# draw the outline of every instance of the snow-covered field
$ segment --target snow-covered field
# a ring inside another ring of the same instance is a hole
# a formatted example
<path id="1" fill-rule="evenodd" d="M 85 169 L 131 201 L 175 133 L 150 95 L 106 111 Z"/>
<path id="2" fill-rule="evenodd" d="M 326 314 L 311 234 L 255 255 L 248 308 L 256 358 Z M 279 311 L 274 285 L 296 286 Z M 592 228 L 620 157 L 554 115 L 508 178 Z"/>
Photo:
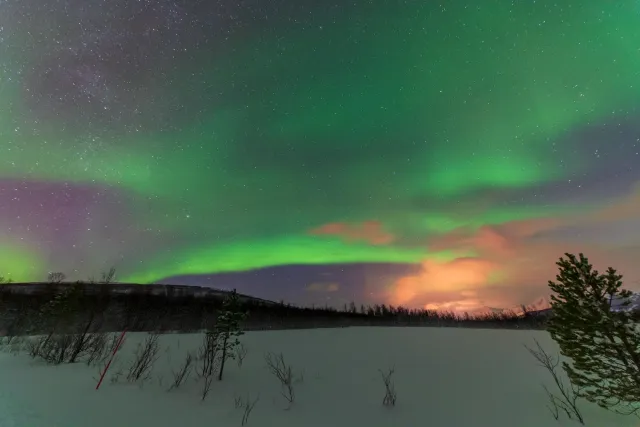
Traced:
<path id="1" fill-rule="evenodd" d="M 160 337 L 160 352 L 150 380 L 142 384 L 112 383 L 108 374 L 101 388 L 96 391 L 97 368 L 81 364 L 48 366 L 22 355 L 0 352 L 0 427 L 224 427 L 241 425 L 243 410 L 234 408 L 236 397 L 259 398 L 246 425 L 260 427 L 391 427 L 515 427 L 579 426 L 563 417 L 557 422 L 546 408 L 547 398 L 540 384 L 545 383 L 554 391 L 547 372 L 538 366 L 522 344 L 534 345 L 533 340 L 538 339 L 545 348 L 555 353 L 557 349 L 546 332 L 439 328 L 346 328 L 246 333 L 241 339 L 249 352 L 240 368 L 234 360 L 229 361 L 222 382 L 215 380 L 205 401 L 201 401 L 199 385 L 193 373 L 182 388 L 167 392 L 173 377 L 171 371 L 177 369 L 188 351 L 196 351 L 203 340 L 200 334 L 168 334 Z M 294 385 L 296 400 L 288 411 L 277 380 L 266 368 L 264 356 L 266 352 L 282 353 L 299 378 Z M 583 401 L 581 408 L 588 427 L 639 427 L 638 418 L 614 415 Z M 148 333 L 130 334 L 109 372 L 115 372 L 124 365 Z M 395 367 L 396 407 L 383 407 L 384 387 L 379 370 Z"/>

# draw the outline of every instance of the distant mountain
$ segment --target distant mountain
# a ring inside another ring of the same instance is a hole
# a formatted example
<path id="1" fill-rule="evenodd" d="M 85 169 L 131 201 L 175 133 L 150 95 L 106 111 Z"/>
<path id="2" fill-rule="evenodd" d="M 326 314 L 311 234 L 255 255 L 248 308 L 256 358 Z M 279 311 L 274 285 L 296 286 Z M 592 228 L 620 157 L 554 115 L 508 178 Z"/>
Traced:
<path id="1" fill-rule="evenodd" d="M 620 299 L 614 299 L 612 302 L 612 310 L 615 311 L 628 311 L 626 312 L 636 311 L 640 312 L 640 293 L 633 293 L 630 299 L 632 303 L 627 306 L 622 305 L 623 301 Z M 551 310 L 550 298 L 546 297 L 542 297 L 525 307 L 531 312 L 542 313 L 547 312 Z M 521 307 L 519 307 L 510 310 L 520 314 L 523 312 Z M 503 311 L 510 311 L 507 309 Z"/>
<path id="2" fill-rule="evenodd" d="M 108 285 L 112 294 L 140 294 L 147 293 L 151 295 L 158 295 L 181 297 L 192 297 L 196 298 L 217 297 L 223 298 L 232 291 L 228 290 L 207 287 L 180 285 L 146 284 L 141 284 L 121 283 L 115 282 Z M 13 283 L 1 285 L 3 289 L 7 289 L 13 292 L 21 294 L 37 294 L 44 293 L 49 286 L 62 287 L 72 284 L 64 282 L 55 284 L 51 284 L 39 282 L 32 283 Z M 278 305 L 276 302 L 240 293 L 237 294 L 241 301 L 247 301 L 269 305 Z M 86 294 L 91 294 L 100 291 L 100 287 L 90 283 L 84 283 Z"/>
<path id="3" fill-rule="evenodd" d="M 532 303 L 524 305 L 527 312 L 534 313 L 542 313 L 550 310 L 550 299 L 547 297 L 541 297 Z M 506 314 L 515 313 L 518 315 L 523 315 L 524 313 L 523 305 L 520 305 L 508 308 L 504 308 L 486 307 L 480 310 L 480 312 L 487 312 L 501 314 Z"/>
<path id="4" fill-rule="evenodd" d="M 550 299 L 549 297 L 545 297 L 543 296 L 538 299 L 532 303 L 527 305 L 526 306 L 527 310 L 530 311 L 534 311 L 536 312 L 549 310 L 551 308 Z"/>
<path id="5" fill-rule="evenodd" d="M 617 311 L 628 311 L 626 312 L 635 311 L 640 311 L 640 293 L 633 293 L 630 298 L 631 304 L 625 307 L 621 305 L 623 301 L 619 299 L 612 301 L 612 310 Z"/>

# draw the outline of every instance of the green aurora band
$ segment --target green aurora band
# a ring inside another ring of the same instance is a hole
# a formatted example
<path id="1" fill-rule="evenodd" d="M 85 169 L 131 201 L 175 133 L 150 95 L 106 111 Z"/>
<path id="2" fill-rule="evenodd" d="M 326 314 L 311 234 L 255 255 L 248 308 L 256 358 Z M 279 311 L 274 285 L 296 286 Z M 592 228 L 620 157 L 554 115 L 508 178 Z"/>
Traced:
<path id="1" fill-rule="evenodd" d="M 106 143 L 87 150 L 86 135 L 49 123 L 32 132 L 16 132 L 16 123 L 29 114 L 21 94 L 21 82 L 0 76 L 0 178 L 96 185 L 117 189 L 125 195 L 132 223 L 167 232 L 176 239 L 168 247 L 118 266 L 126 281 L 152 282 L 172 275 L 210 273 L 296 263 L 415 262 L 432 257 L 448 259 L 460 254 L 430 251 L 427 244 L 417 247 L 403 244 L 402 238 L 388 245 L 375 245 L 308 233 L 325 223 L 377 220 L 394 235 L 427 238 L 459 227 L 506 223 L 518 219 L 551 217 L 568 212 L 568 206 L 485 206 L 468 213 L 452 210 L 457 200 L 472 200 L 484 191 L 512 191 L 571 178 L 587 167 L 583 156 L 563 138 L 582 126 L 600 123 L 637 107 L 640 96 L 640 9 L 637 1 L 584 1 L 555 6 L 550 1 L 512 2 L 489 0 L 483 2 L 449 1 L 442 7 L 424 2 L 378 2 L 357 16 L 303 30 L 274 28 L 241 40 L 229 40 L 219 56 L 197 51 L 193 61 L 176 66 L 174 92 L 197 86 L 203 97 L 216 100 L 198 116 L 174 129 L 122 134 L 114 125 L 100 136 Z M 18 280 L 40 279 L 50 267 L 35 250 L 12 251 L 13 242 L 8 236 L 0 248 L 3 270 Z M 39 52 L 22 53 L 17 45 L 1 47 L 0 54 L 14 64 L 28 64 Z M 184 83 L 196 74 L 202 83 Z M 560 156 L 572 157 L 571 163 L 558 162 Z M 427 209 L 416 200 L 433 200 Z"/>

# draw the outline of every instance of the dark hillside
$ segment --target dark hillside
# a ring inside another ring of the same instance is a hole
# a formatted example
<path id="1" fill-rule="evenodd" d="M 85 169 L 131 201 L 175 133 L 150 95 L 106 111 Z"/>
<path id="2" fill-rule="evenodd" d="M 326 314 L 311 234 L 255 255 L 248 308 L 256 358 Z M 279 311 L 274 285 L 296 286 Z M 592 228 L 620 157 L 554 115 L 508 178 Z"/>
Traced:
<path id="1" fill-rule="evenodd" d="M 73 305 L 68 308 L 69 314 L 80 322 L 87 318 L 92 318 L 92 329 L 103 331 L 117 331 L 125 329 L 132 331 L 175 331 L 184 332 L 200 330 L 210 327 L 227 291 L 193 286 L 81 283 L 22 283 L 0 285 L 0 332 L 7 335 L 40 333 L 50 326 L 43 321 L 42 310 L 46 303 L 72 287 L 76 294 Z M 248 330 L 288 329 L 357 326 L 424 326 L 543 329 L 546 314 L 531 312 L 520 315 L 508 312 L 473 316 L 426 310 L 410 309 L 385 305 L 359 306 L 353 303 L 340 310 L 330 307 L 298 307 L 257 298 L 247 295 L 239 295 L 248 314 L 243 327 Z"/>

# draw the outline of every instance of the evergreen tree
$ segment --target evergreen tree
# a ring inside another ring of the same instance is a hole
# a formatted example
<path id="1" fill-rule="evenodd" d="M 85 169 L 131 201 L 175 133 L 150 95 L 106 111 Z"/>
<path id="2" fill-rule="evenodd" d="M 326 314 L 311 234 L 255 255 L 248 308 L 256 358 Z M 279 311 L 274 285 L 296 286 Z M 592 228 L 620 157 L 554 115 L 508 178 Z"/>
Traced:
<path id="1" fill-rule="evenodd" d="M 241 328 L 241 322 L 246 318 L 246 312 L 243 311 L 239 298 L 235 289 L 224 298 L 222 309 L 217 318 L 215 328 L 221 344 L 221 360 L 218 380 L 222 380 L 225 363 L 228 358 L 235 359 L 235 354 L 234 350 L 240 343 L 238 337 L 244 334 Z"/>
<path id="2" fill-rule="evenodd" d="M 54 297 L 40 308 L 40 319 L 46 327 L 50 327 L 52 332 L 60 327 L 68 327 L 81 307 L 83 294 L 82 284 L 79 282 L 62 286 L 60 290 Z"/>
<path id="3" fill-rule="evenodd" d="M 629 305 L 631 292 L 622 289 L 622 277 L 611 267 L 602 275 L 590 265 L 588 260 L 582 253 L 578 257 L 568 253 L 556 263 L 560 269 L 555 282 L 550 281 L 549 286 L 555 294 L 551 297 L 552 315 L 548 324 L 548 331 L 559 346 L 563 355 L 571 359 L 571 363 L 564 362 L 563 367 L 572 383 L 581 389 L 581 396 L 606 409 L 625 414 L 638 413 L 636 402 L 640 402 L 640 333 L 635 327 L 631 314 L 624 311 L 611 311 L 613 301 L 622 301 L 622 308 Z"/>

